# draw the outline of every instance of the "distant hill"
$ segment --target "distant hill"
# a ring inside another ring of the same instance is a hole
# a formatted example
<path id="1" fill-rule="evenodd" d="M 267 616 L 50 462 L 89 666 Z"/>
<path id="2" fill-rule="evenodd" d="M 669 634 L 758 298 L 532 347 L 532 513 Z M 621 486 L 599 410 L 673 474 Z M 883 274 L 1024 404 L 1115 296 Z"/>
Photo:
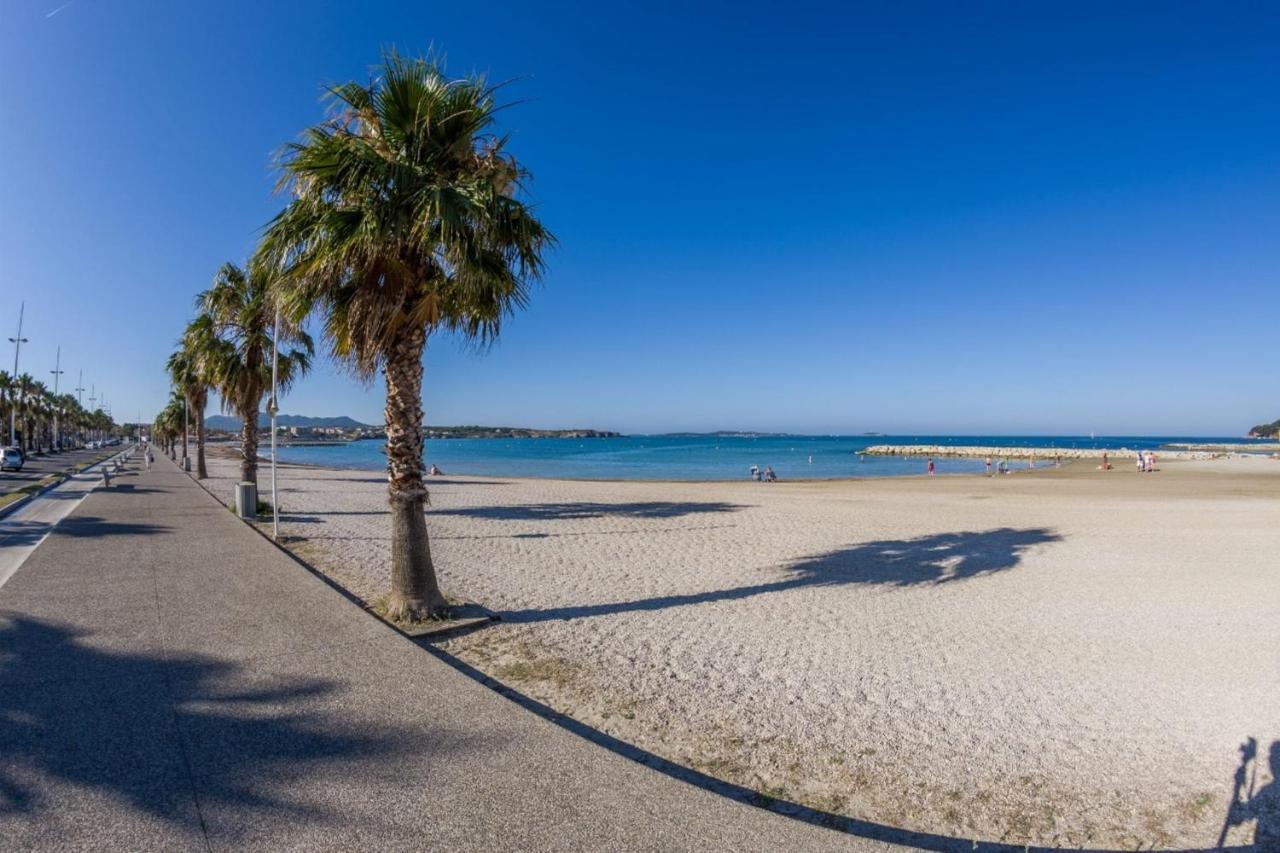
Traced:
<path id="1" fill-rule="evenodd" d="M 329 417 L 313 417 L 282 414 L 276 419 L 279 425 L 285 427 L 335 427 L 347 429 L 369 428 L 375 426 L 357 421 L 347 416 Z M 237 432 L 242 428 L 242 422 L 239 417 L 223 415 L 206 416 L 205 423 L 207 429 Z M 258 423 L 261 428 L 269 428 L 271 418 L 265 413 L 259 413 Z"/>
<path id="2" fill-rule="evenodd" d="M 1280 419 L 1269 424 L 1263 424 L 1255 426 L 1249 431 L 1249 437 L 1254 438 L 1271 438 L 1280 437 Z"/>

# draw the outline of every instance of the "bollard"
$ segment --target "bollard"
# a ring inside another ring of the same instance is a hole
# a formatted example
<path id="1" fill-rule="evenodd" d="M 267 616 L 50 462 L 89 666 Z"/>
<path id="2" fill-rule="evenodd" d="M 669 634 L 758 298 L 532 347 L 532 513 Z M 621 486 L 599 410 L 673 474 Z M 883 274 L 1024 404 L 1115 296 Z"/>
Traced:
<path id="1" fill-rule="evenodd" d="M 183 470 L 189 473 L 191 470 L 191 461 L 189 456 L 183 458 Z"/>
<path id="2" fill-rule="evenodd" d="M 109 467 L 104 465 L 103 468 L 103 485 L 109 487 L 111 483 L 110 479 L 111 475 L 111 471 Z"/>
<path id="3" fill-rule="evenodd" d="M 257 512 L 257 489 L 254 483 L 246 481 L 238 483 L 236 489 L 235 503 L 237 515 L 241 518 L 247 519 L 256 518 Z"/>

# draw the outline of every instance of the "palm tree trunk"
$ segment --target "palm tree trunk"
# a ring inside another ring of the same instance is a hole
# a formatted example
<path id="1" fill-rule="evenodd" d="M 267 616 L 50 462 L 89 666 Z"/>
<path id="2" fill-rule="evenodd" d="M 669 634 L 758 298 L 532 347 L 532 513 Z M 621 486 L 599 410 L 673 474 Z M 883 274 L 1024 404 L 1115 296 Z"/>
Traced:
<path id="1" fill-rule="evenodd" d="M 424 511 L 427 495 L 423 475 L 424 428 L 421 404 L 422 357 L 426 336 L 422 328 L 411 328 L 402 334 L 387 357 L 384 370 L 387 390 L 385 411 L 391 530 L 391 590 L 387 608 L 389 618 L 396 620 L 416 620 L 442 614 L 447 610 L 447 603 L 438 585 L 432 561 Z"/>
<path id="2" fill-rule="evenodd" d="M 206 396 L 202 394 L 197 401 L 201 404 L 197 407 L 196 418 L 197 468 L 197 479 L 207 479 L 207 473 L 205 451 L 205 438 L 204 409 L 207 402 Z"/>
<path id="3" fill-rule="evenodd" d="M 241 405 L 242 428 L 242 443 L 241 482 L 252 482 L 257 487 L 258 407 L 260 396 L 247 396 Z"/>

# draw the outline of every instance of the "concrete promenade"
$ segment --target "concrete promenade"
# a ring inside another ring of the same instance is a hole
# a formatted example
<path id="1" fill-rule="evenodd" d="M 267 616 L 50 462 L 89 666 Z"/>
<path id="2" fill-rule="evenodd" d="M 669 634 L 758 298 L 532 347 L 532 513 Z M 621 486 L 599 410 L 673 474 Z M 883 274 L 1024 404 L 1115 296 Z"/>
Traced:
<path id="1" fill-rule="evenodd" d="M 567 849 L 598 850 L 878 850 L 899 848 L 815 826 L 734 801 L 629 760 L 556 726 L 476 682 L 376 620 L 248 529 L 159 454 L 152 472 L 140 471 L 137 457 L 110 490 L 96 490 L 52 532 L 0 590 L 0 846 L 6 850 Z"/>

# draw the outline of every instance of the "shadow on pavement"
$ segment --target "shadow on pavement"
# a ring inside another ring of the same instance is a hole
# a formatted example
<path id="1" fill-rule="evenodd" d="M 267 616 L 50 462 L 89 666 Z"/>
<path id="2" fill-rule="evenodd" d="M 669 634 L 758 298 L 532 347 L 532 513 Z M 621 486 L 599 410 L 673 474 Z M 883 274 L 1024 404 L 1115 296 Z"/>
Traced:
<path id="1" fill-rule="evenodd" d="M 416 752 L 446 753 L 471 746 L 475 739 L 422 727 L 356 724 L 343 713 L 343 703 L 329 701 L 345 692 L 343 683 L 312 677 L 276 675 L 265 681 L 238 664 L 198 655 L 137 654 L 92 648 L 67 626 L 0 612 L 0 813 L 39 815 L 43 809 L 66 809 L 65 792 L 45 796 L 50 784 L 69 783 L 77 788 L 103 792 L 139 810 L 175 822 L 190 821 L 193 788 L 202 806 L 230 806 L 305 821 L 343 817 L 308 799 L 292 796 L 288 779 L 307 779 L 311 773 L 352 773 L 351 763 Z"/>
<path id="2" fill-rule="evenodd" d="M 98 538 L 119 535 L 154 535 L 168 530 L 167 526 L 142 523 L 105 521 L 100 517 L 84 515 L 71 515 L 59 522 L 49 522 L 14 520 L 0 522 L 0 547 L 17 547 L 33 545 L 56 527 L 60 535 L 82 538 Z"/>

